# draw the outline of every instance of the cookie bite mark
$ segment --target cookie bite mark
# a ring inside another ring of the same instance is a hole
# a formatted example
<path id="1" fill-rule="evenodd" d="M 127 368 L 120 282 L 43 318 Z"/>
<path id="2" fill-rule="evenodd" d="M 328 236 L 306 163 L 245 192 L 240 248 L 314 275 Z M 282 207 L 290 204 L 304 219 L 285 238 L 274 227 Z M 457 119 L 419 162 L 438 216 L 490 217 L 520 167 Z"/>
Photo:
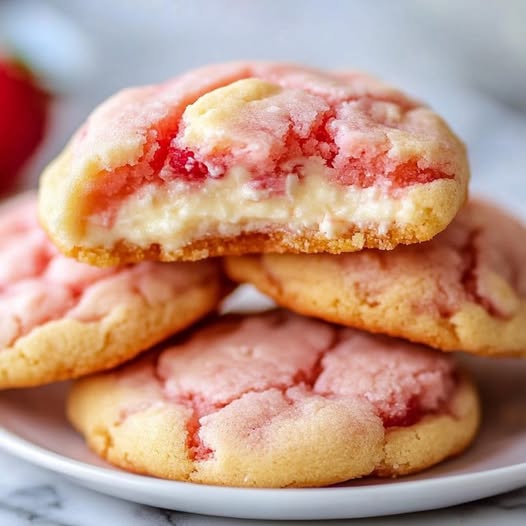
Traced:
<path id="1" fill-rule="evenodd" d="M 41 220 L 59 247 L 75 257 L 99 264 L 102 254 L 121 262 L 160 257 L 167 260 L 196 259 L 213 255 L 234 254 L 244 236 L 252 236 L 248 251 L 341 252 L 370 247 L 387 248 L 429 239 L 448 224 L 464 200 L 469 172 L 463 145 L 439 117 L 423 105 L 363 74 L 342 75 L 289 65 L 258 63 L 240 63 L 202 69 L 155 87 L 138 88 L 119 94 L 95 111 L 85 128 L 43 176 Z M 64 209 L 55 209 L 50 203 L 55 191 L 63 192 Z M 115 129 L 114 135 L 108 135 L 107 128 Z"/>

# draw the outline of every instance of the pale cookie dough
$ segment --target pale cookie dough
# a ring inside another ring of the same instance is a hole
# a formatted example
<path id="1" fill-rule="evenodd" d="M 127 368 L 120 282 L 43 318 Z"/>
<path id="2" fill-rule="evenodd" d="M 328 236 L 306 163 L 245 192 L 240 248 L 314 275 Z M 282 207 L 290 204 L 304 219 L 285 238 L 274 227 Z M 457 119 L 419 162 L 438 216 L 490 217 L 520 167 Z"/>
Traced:
<path id="1" fill-rule="evenodd" d="M 251 283 L 278 303 L 300 313 L 367 330 L 402 337 L 447 351 L 456 350 L 491 356 L 526 356 L 526 229 L 510 216 L 486 203 L 472 200 L 459 214 L 453 223 L 442 233 L 427 243 L 401 247 L 389 252 L 371 250 L 336 256 L 267 255 L 229 258 L 226 265 L 230 277 L 238 281 Z"/>
<path id="2" fill-rule="evenodd" d="M 282 311 L 242 317 L 228 316 L 203 327 L 180 342 L 162 348 L 114 371 L 83 379 L 74 384 L 66 407 L 71 422 L 84 435 L 90 448 L 108 461 L 127 470 L 177 480 L 220 485 L 264 487 L 323 486 L 369 475 L 396 476 L 419 471 L 463 450 L 472 441 L 479 423 L 479 406 L 475 387 L 457 368 L 451 356 L 407 342 L 338 327 Z"/>
<path id="3" fill-rule="evenodd" d="M 290 64 L 246 62 L 204 67 L 161 84 L 122 91 L 97 108 L 41 178 L 40 217 L 45 228 L 60 250 L 81 260 L 101 265 L 144 260 L 194 260 L 216 255 L 238 255 L 257 252 L 338 253 L 376 247 L 384 249 L 430 239 L 448 225 L 466 199 L 469 171 L 465 148 L 443 120 L 428 107 L 362 72 L 328 72 Z"/>
<path id="4" fill-rule="evenodd" d="M 0 388 L 27 387 L 75 377 L 110 368 L 132 358 L 152 345 L 185 328 L 214 309 L 226 291 L 226 279 L 222 277 L 218 262 L 180 263 L 167 264 L 147 262 L 132 266 L 102 269 L 89 266 L 60 255 L 36 221 L 36 196 L 29 194 L 13 200 L 0 207 Z"/>

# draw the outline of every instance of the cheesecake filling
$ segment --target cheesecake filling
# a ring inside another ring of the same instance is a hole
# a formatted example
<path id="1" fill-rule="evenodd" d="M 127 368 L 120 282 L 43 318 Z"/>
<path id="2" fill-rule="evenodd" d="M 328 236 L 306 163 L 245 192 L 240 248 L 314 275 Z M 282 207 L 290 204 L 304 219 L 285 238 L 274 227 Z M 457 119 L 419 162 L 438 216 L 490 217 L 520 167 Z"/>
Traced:
<path id="1" fill-rule="evenodd" d="M 329 240 L 338 238 L 352 229 L 363 229 L 371 226 L 378 230 L 379 235 L 385 234 L 393 225 L 402 226 L 413 222 L 416 211 L 414 193 L 420 191 L 418 186 L 404 190 L 403 195 L 394 197 L 377 187 L 359 188 L 352 186 L 345 187 L 328 181 L 323 174 L 324 167 L 314 161 L 307 161 L 301 178 L 293 174 L 287 176 L 284 193 L 276 194 L 255 186 L 247 170 L 233 167 L 223 179 L 210 179 L 198 187 L 177 180 L 160 186 L 154 183 L 147 184 L 121 201 L 116 209 L 105 211 L 89 217 L 84 238 L 93 246 L 110 247 L 124 239 L 144 249 L 157 242 L 167 250 L 176 250 L 196 240 L 209 236 L 234 237 L 244 233 L 257 233 L 277 230 L 297 234 L 308 232 Z"/>

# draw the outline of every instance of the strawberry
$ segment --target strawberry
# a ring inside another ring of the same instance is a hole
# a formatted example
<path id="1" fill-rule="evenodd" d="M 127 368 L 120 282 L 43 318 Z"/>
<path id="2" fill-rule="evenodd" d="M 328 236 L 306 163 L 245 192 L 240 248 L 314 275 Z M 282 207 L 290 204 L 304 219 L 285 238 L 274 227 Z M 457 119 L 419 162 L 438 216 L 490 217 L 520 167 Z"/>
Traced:
<path id="1" fill-rule="evenodd" d="M 21 174 L 21 170 L 24 164 L 33 154 L 43 138 L 48 115 L 49 103 L 49 96 L 37 83 L 35 79 L 27 69 L 19 63 L 0 57 L 0 195 L 12 190 Z"/>

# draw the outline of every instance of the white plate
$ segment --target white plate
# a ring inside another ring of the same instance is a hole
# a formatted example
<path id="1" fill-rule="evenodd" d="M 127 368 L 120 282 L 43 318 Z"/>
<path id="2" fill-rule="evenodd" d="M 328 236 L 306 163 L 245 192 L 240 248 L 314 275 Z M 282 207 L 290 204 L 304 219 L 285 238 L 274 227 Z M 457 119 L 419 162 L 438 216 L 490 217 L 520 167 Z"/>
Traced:
<path id="1" fill-rule="evenodd" d="M 485 420 L 478 441 L 466 454 L 416 476 L 393 480 L 366 479 L 333 487 L 317 489 L 247 489 L 206 486 L 162 480 L 126 473 L 103 462 L 88 451 L 80 437 L 68 426 L 63 413 L 63 401 L 67 388 L 67 383 L 34 389 L 0 393 L 0 447 L 24 459 L 64 475 L 78 483 L 100 492 L 145 504 L 188 512 L 253 519 L 318 519 L 363 517 L 426 510 L 457 504 L 511 490 L 526 484 L 526 362 L 514 361 L 501 362 L 477 359 L 467 359 L 468 364 L 482 383 L 485 406 Z"/>

